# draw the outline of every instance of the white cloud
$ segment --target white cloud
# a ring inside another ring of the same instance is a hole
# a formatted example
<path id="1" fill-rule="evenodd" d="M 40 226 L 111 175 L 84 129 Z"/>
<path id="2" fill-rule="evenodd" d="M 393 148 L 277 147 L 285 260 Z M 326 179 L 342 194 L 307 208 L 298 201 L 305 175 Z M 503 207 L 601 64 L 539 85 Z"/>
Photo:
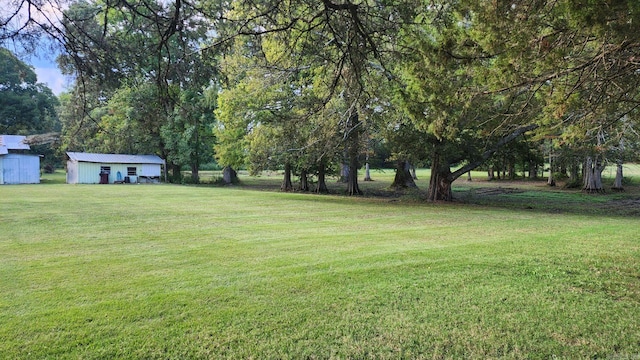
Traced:
<path id="1" fill-rule="evenodd" d="M 62 74 L 58 68 L 54 67 L 36 67 L 35 72 L 38 78 L 38 82 L 46 84 L 52 91 L 56 96 L 67 90 L 67 88 L 70 83 L 70 81 Z"/>

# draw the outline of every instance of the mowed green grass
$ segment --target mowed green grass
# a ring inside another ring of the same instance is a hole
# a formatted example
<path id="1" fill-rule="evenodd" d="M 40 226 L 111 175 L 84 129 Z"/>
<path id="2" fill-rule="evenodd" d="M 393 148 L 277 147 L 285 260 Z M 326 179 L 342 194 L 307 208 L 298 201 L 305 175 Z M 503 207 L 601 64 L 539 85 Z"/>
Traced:
<path id="1" fill-rule="evenodd" d="M 433 204 L 385 198 L 355 198 L 257 191 L 240 188 L 195 187 L 170 185 L 84 185 L 44 184 L 0 187 L 0 359 L 100 359 L 111 358 L 188 359 L 251 358 L 260 359 L 341 358 L 598 358 L 637 359 L 640 355 L 640 223 L 636 217 L 559 214 L 461 204 Z"/>

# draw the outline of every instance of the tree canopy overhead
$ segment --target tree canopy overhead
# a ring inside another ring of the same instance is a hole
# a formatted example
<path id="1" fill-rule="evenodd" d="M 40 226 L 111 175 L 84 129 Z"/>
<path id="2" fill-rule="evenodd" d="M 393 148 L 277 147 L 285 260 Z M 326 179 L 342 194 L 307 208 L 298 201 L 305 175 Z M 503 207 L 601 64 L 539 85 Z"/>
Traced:
<path id="1" fill-rule="evenodd" d="M 536 141 L 552 135 L 556 149 L 570 149 L 585 158 L 597 157 L 593 149 L 619 147 L 621 130 L 637 123 L 640 100 L 639 40 L 636 29 L 640 19 L 640 5 L 634 0 L 428 1 L 275 0 L 189 1 L 117 0 L 71 1 L 68 6 L 44 0 L 41 5 L 17 1 L 15 10 L 3 13 L 1 22 L 16 25 L 3 28 L 0 39 L 30 40 L 37 30 L 55 36 L 67 51 L 59 60 L 64 70 L 76 73 L 75 104 L 65 125 L 70 133 L 84 135 L 83 143 L 119 144 L 107 139 L 126 129 L 139 128 L 139 134 L 151 135 L 154 151 L 177 163 L 190 160 L 193 169 L 204 133 L 215 128 L 217 157 L 222 165 L 289 168 L 301 178 L 330 169 L 349 168 L 349 193 L 358 194 L 357 172 L 370 139 L 389 145 L 396 160 L 429 163 L 433 170 L 428 195 L 429 200 L 451 200 L 451 181 L 489 160 L 512 141 Z M 34 16 L 20 23 L 20 9 L 31 8 L 44 15 L 44 4 L 58 7 L 57 18 Z M 213 111 L 211 88 L 218 92 L 216 118 L 209 116 Z M 127 99 L 146 99 L 135 105 Z"/>
<path id="2" fill-rule="evenodd" d="M 61 12 L 60 22 L 55 25 L 56 37 L 65 49 L 58 62 L 65 73 L 74 74 L 76 82 L 65 102 L 63 146 L 68 149 L 120 153 L 156 153 L 166 159 L 174 180 L 180 181 L 182 167 L 191 167 L 194 181 L 198 181 L 198 165 L 212 160 L 212 124 L 215 120 L 208 93 L 217 88 L 217 72 L 216 61 L 210 51 L 201 51 L 211 31 L 211 22 L 191 4 L 148 0 L 134 1 L 83 1 L 72 1 Z"/>

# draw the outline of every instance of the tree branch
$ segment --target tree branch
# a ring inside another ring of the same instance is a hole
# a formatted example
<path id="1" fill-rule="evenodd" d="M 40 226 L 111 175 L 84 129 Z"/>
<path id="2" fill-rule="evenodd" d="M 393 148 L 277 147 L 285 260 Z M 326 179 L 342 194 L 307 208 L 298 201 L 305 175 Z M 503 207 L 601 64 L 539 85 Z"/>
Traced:
<path id="1" fill-rule="evenodd" d="M 518 128 L 510 134 L 502 138 L 489 149 L 483 152 L 479 160 L 474 161 L 453 172 L 449 176 L 449 180 L 453 181 L 465 173 L 474 169 L 483 164 L 487 160 L 496 152 L 504 146 L 514 140 L 519 136 L 523 134 L 528 131 L 536 129 L 540 125 L 534 124 L 528 124 L 530 125 L 525 125 Z"/>

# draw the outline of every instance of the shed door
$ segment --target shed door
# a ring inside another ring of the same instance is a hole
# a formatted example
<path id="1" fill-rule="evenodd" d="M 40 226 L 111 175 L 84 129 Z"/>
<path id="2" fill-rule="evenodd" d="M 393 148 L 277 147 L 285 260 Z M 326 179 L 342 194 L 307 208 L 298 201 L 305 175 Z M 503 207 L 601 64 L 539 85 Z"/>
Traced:
<path id="1" fill-rule="evenodd" d="M 13 158 L 5 158 L 4 161 L 3 178 L 5 184 L 20 184 L 20 163 L 19 159 Z"/>

